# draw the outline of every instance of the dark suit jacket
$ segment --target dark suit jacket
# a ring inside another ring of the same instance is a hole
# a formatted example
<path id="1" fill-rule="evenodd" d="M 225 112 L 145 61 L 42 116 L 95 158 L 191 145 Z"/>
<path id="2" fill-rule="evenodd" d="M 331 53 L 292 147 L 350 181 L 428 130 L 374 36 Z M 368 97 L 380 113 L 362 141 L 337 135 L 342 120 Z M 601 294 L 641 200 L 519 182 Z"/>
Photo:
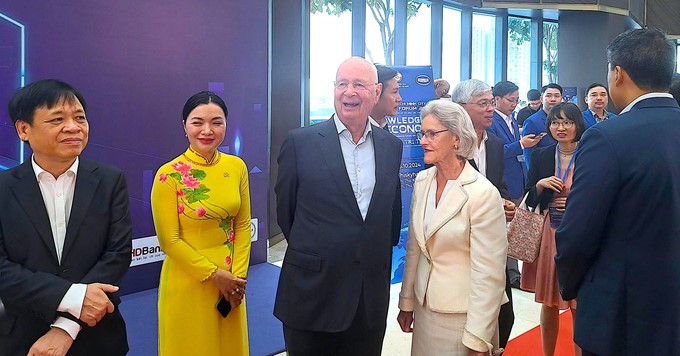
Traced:
<path id="1" fill-rule="evenodd" d="M 486 177 L 498 190 L 502 198 L 510 200 L 511 196 L 508 190 L 504 177 L 504 146 L 503 141 L 492 133 L 487 132 L 488 138 L 486 142 Z M 475 169 L 479 171 L 477 166 L 473 159 L 468 160 Z"/>
<path id="2" fill-rule="evenodd" d="M 401 162 L 402 142 L 386 131 L 373 126 L 372 135 L 375 152 L 375 186 L 365 221 L 362 218 L 348 177 L 334 120 L 330 119 L 323 123 L 290 131 L 282 146 L 278 159 L 279 168 L 276 186 L 278 223 L 288 242 L 288 248 L 284 259 L 279 281 L 274 313 L 286 326 L 299 330 L 333 332 L 345 331 L 352 322 L 363 290 L 363 299 L 370 326 L 385 325 L 388 307 L 391 271 L 392 247 L 398 242 L 401 219 L 399 167 Z"/>
<path id="3" fill-rule="evenodd" d="M 504 178 L 511 197 L 514 199 L 521 198 L 524 192 L 525 185 L 526 165 L 524 161 L 523 151 L 519 141 L 520 137 L 517 122 L 513 120 L 513 127 L 514 133 L 510 131 L 504 119 L 496 112 L 494 112 L 492 124 L 487 131 L 494 134 L 503 141 L 504 147 L 503 151 L 504 155 Z M 521 157 L 521 162 L 518 156 Z"/>
<path id="4" fill-rule="evenodd" d="M 592 112 L 588 109 L 582 112 L 582 113 L 586 127 L 586 129 L 597 124 L 597 121 L 594 116 Z M 612 113 L 608 112 L 608 119 L 611 119 L 617 117 L 617 115 Z"/>
<path id="5" fill-rule="evenodd" d="M 538 211 L 543 211 L 548 208 L 548 205 L 554 197 L 554 191 L 550 189 L 544 189 L 541 194 L 536 194 L 536 183 L 543 178 L 550 177 L 555 175 L 555 167 L 556 163 L 555 159 L 556 145 L 542 147 L 537 149 L 532 152 L 531 163 L 527 178 L 526 192 L 528 190 L 528 195 L 525 203 L 530 207 L 538 207 Z"/>
<path id="6" fill-rule="evenodd" d="M 523 126 L 526 119 L 535 113 L 537 112 L 533 110 L 527 104 L 527 106 L 518 111 L 516 118 L 518 125 L 522 125 Z M 541 110 L 541 107 L 539 107 L 539 110 Z"/>
<path id="7" fill-rule="evenodd" d="M 128 268 L 131 260 L 131 223 L 128 206 L 128 195 L 124 175 L 117 169 L 81 159 L 79 164 L 72 207 L 66 233 L 61 264 L 59 264 L 46 209 L 30 160 L 12 169 L 0 173 L 0 200 L 2 204 L 0 211 L 0 296 L 6 308 L 6 314 L 0 317 L 0 354 L 4 356 L 26 355 L 31 345 L 50 329 L 50 325 L 57 317 L 57 308 L 71 284 L 76 282 L 86 284 L 95 282 L 119 284 Z M 121 300 L 113 293 L 110 298 L 116 307 L 115 313 L 108 314 L 94 327 L 83 328 L 70 349 L 69 355 L 124 355 L 128 349 L 125 326 L 117 307 Z"/>
<path id="8" fill-rule="evenodd" d="M 576 343 L 586 350 L 601 355 L 676 355 L 680 349 L 680 197 L 680 160 L 677 153 L 680 142 L 680 108 L 673 98 L 649 98 L 639 102 L 628 112 L 613 120 L 607 120 L 588 129 L 581 139 L 573 183 L 564 217 L 556 236 L 557 257 L 557 272 L 562 294 L 565 299 L 579 298 L 574 335 Z"/>

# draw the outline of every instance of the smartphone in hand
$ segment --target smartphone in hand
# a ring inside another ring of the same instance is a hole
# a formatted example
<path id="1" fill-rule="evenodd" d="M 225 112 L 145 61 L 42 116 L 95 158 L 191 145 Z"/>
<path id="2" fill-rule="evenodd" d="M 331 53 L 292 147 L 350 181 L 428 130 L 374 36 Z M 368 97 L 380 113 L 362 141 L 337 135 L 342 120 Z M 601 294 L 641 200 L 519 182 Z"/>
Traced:
<path id="1" fill-rule="evenodd" d="M 227 301 L 223 295 L 221 295 L 216 305 L 216 309 L 218 310 L 218 312 L 222 315 L 225 319 L 231 310 L 231 304 Z"/>

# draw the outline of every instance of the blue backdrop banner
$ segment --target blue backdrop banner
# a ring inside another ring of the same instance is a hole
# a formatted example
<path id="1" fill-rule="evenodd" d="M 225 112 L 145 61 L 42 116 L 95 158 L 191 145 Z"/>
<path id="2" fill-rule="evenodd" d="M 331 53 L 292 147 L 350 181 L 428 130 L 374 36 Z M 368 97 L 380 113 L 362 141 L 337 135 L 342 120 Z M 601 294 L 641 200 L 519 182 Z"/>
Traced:
<path id="1" fill-rule="evenodd" d="M 402 280 L 406 249 L 410 206 L 413 184 L 417 173 L 423 169 L 423 150 L 415 134 L 421 130 L 420 110 L 427 102 L 434 99 L 435 95 L 431 66 L 394 66 L 393 68 L 400 73 L 399 92 L 403 100 L 399 108 L 396 116 L 387 118 L 390 132 L 403 141 L 404 146 L 400 171 L 402 202 L 402 216 L 400 240 L 398 245 L 394 247 L 392 267 L 392 283 L 398 283 Z"/>

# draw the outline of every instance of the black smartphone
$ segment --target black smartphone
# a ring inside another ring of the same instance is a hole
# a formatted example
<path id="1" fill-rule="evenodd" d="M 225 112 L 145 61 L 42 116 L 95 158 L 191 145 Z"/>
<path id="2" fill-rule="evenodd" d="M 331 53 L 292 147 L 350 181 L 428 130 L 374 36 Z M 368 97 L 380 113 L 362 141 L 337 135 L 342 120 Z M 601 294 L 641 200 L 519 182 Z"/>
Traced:
<path id="1" fill-rule="evenodd" d="M 231 310 L 231 304 L 225 299 L 223 295 L 221 295 L 216 305 L 216 309 L 218 310 L 218 312 L 222 315 L 225 319 Z"/>

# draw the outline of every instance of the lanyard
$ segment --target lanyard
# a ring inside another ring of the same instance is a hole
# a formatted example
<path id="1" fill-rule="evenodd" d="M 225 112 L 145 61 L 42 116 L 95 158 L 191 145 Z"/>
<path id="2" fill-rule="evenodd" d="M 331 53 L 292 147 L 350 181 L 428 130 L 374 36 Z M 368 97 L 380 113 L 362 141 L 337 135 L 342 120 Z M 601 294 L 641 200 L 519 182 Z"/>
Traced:
<path id="1" fill-rule="evenodd" d="M 561 180 L 563 183 L 565 180 L 578 153 L 578 147 L 572 156 L 565 171 L 563 176 L 561 176 L 561 160 L 559 154 L 559 146 L 560 145 L 556 146 L 556 156 L 558 176 Z"/>

